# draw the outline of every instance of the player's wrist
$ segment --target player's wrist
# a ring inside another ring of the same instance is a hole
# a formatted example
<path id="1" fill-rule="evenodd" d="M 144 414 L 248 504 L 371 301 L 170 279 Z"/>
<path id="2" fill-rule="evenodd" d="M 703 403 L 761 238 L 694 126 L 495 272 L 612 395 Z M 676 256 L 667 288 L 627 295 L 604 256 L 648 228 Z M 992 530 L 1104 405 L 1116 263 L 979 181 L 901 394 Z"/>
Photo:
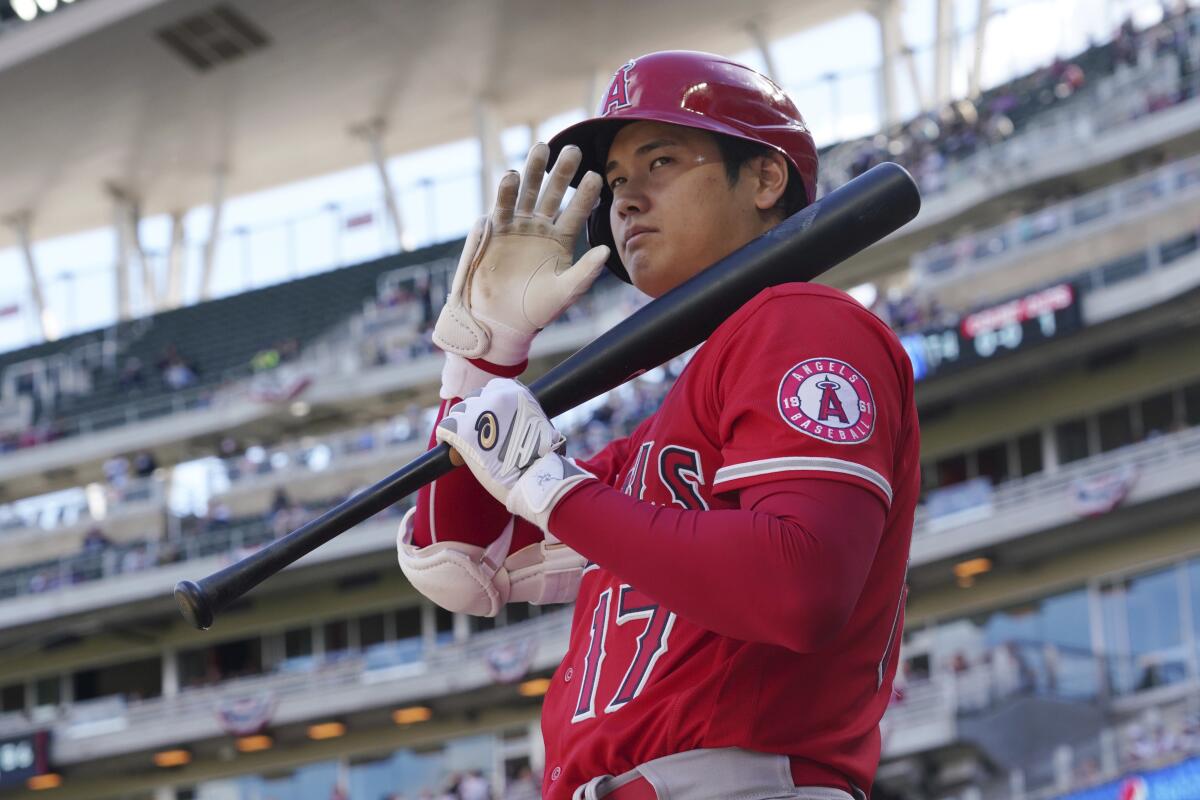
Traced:
<path id="1" fill-rule="evenodd" d="M 489 330 L 489 341 L 486 351 L 479 357 L 490 363 L 503 367 L 509 367 L 527 361 L 529 352 L 537 331 L 523 330 L 476 311 L 475 318 Z"/>
<path id="2" fill-rule="evenodd" d="M 442 371 L 442 381 L 439 396 L 444 400 L 460 399 L 481 390 L 493 377 L 516 378 L 524 372 L 528 364 L 527 359 L 511 365 L 496 364 L 484 359 L 473 359 L 447 353 Z"/>
<path id="3" fill-rule="evenodd" d="M 549 520 L 556 506 L 575 488 L 584 482 L 597 480 L 593 474 L 578 466 L 576 462 L 551 451 L 533 462 L 521 475 L 509 493 L 506 505 L 509 511 L 537 525 L 551 541 L 559 541 L 549 530 Z"/>

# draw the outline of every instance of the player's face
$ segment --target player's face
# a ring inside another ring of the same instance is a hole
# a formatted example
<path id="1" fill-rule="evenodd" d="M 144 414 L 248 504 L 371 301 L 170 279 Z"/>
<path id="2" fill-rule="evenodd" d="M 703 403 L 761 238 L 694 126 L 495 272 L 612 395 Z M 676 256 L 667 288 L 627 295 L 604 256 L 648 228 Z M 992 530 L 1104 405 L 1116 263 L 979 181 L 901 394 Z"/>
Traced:
<path id="1" fill-rule="evenodd" d="M 613 194 L 610 222 L 618 253 L 636 288 L 653 297 L 663 294 L 762 233 L 777 221 L 767 211 L 783 191 L 782 183 L 775 192 L 759 175 L 759 167 L 743 167 L 741 179 L 731 188 L 715 137 L 703 131 L 659 122 L 639 121 L 622 127 L 609 149 L 604 177 Z M 781 166 L 783 179 L 786 183 L 786 166 Z"/>

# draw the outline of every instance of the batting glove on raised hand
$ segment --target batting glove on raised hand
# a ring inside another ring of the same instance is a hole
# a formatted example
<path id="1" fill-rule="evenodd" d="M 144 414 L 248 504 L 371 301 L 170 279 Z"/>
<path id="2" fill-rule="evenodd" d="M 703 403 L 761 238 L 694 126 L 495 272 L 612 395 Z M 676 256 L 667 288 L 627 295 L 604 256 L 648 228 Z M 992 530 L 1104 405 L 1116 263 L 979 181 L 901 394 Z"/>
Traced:
<path id="1" fill-rule="evenodd" d="M 498 366 L 516 366 L 527 360 L 532 338 L 585 292 L 603 269 L 609 254 L 607 246 L 594 247 L 572 266 L 572 249 L 586 219 L 599 196 L 602 180 L 598 174 L 588 171 L 565 210 L 559 211 L 565 192 L 583 157 L 577 146 L 563 148 L 542 191 L 542 182 L 550 152 L 546 144 L 537 142 L 528 155 L 523 176 L 511 170 L 501 178 L 493 211 L 475 223 L 464 247 L 447 300 L 432 332 L 435 344 L 449 355 L 443 378 L 442 397 L 460 397 L 475 389 L 469 371 L 454 359 L 481 359 Z"/>
<path id="2" fill-rule="evenodd" d="M 546 416 L 531 392 L 515 379 L 495 378 L 478 393 L 453 406 L 435 429 L 435 438 L 455 449 L 482 486 L 511 512 L 535 523 L 546 533 L 549 517 L 555 505 L 571 487 L 594 476 L 555 452 L 565 441 Z"/>

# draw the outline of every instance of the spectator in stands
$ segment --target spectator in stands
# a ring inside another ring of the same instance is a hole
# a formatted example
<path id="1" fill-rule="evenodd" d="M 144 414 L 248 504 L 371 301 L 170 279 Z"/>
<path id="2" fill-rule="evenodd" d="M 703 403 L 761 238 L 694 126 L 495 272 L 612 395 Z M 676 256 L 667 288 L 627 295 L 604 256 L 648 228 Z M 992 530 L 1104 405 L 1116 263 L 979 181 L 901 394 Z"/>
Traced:
<path id="1" fill-rule="evenodd" d="M 145 450 L 137 452 L 133 459 L 133 469 L 135 474 L 140 478 L 150 478 L 158 468 L 158 463 L 152 452 Z"/>
<path id="2" fill-rule="evenodd" d="M 458 788 L 458 794 L 459 800 L 491 800 L 492 795 L 489 782 L 484 778 L 481 770 L 475 769 L 462 778 Z"/>
<path id="3" fill-rule="evenodd" d="M 523 765 L 518 770 L 514 778 L 509 782 L 504 795 L 504 800 L 537 800 L 540 796 L 540 781 L 535 781 L 531 768 L 527 765 Z"/>
<path id="4" fill-rule="evenodd" d="M 292 502 L 285 489 L 281 487 L 276 489 L 273 496 L 269 514 L 272 516 L 280 512 L 288 509 L 292 506 Z"/>
<path id="5" fill-rule="evenodd" d="M 126 573 L 140 571 L 154 565 L 154 561 L 149 554 L 147 546 L 145 542 L 139 542 L 125 552 L 121 559 L 120 566 L 120 571 Z"/>
<path id="6" fill-rule="evenodd" d="M 171 389 L 176 390 L 187 388 L 195 384 L 198 380 L 196 370 L 179 352 L 175 344 L 171 343 L 166 346 L 157 366 L 164 383 Z"/>
<path id="7" fill-rule="evenodd" d="M 118 377 L 118 385 L 122 391 L 139 391 L 144 388 L 145 380 L 144 367 L 142 361 L 136 356 L 130 356 L 126 361 Z"/>
<path id="8" fill-rule="evenodd" d="M 85 533 L 82 542 L 82 552 L 85 554 L 94 554 L 102 552 L 112 544 L 111 540 L 107 537 L 99 527 L 93 526 Z"/>
<path id="9" fill-rule="evenodd" d="M 206 515 L 201 521 L 201 526 L 202 530 L 211 530 L 228 528 L 231 521 L 231 512 L 229 506 L 222 502 L 218 502 L 209 504 Z"/>
<path id="10" fill-rule="evenodd" d="M 124 490 L 128 482 L 129 466 L 129 459 L 123 456 L 114 456 L 104 462 L 103 469 L 106 479 L 110 486 L 120 491 Z"/>

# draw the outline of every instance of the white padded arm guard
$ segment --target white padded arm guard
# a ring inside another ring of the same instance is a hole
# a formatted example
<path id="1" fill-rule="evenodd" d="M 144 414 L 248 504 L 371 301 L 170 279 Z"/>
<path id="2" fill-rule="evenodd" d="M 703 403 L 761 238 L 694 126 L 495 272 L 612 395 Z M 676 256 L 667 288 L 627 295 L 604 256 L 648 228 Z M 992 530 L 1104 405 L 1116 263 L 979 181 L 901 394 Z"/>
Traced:
<path id="1" fill-rule="evenodd" d="M 586 559 L 559 542 L 537 542 L 505 558 L 512 539 L 515 517 L 505 528 L 500 537 L 486 548 L 455 541 L 439 542 L 420 549 L 412 544 L 414 507 L 404 515 L 397 538 L 398 561 L 403 572 L 413 586 L 427 598 L 447 610 L 479 616 L 495 617 L 506 602 L 526 602 L 541 604 L 569 602 L 576 597 Z"/>
<path id="2" fill-rule="evenodd" d="M 510 520 L 499 538 L 486 549 L 466 543 L 453 541 L 437 542 L 420 549 L 412 544 L 414 507 L 403 516 L 397 539 L 398 563 L 411 584 L 428 599 L 449 611 L 493 618 L 510 598 L 510 583 L 504 560 L 511 542 L 514 521 Z"/>

